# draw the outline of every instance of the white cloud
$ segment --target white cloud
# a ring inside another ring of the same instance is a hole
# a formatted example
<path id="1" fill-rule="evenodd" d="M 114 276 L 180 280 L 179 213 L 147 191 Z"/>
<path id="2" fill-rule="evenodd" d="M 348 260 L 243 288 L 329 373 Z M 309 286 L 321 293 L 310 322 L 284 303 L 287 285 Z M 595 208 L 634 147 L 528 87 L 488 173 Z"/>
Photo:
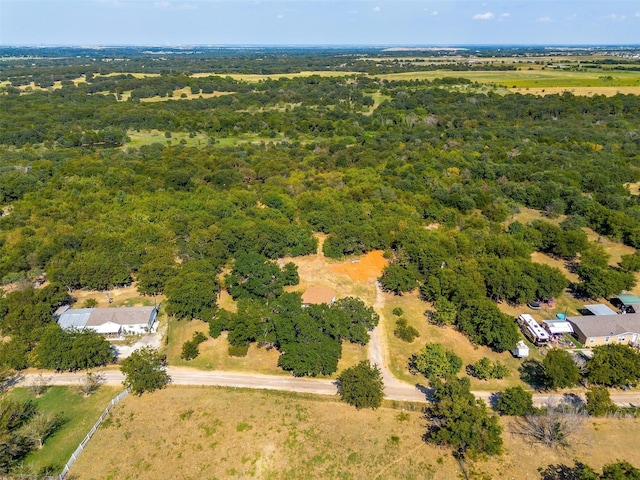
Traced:
<path id="1" fill-rule="evenodd" d="M 500 15 L 500 17 L 505 18 L 506 18 L 510 17 L 510 13 L 504 13 Z"/>
<path id="2" fill-rule="evenodd" d="M 491 12 L 485 12 L 487 13 L 477 14 L 472 17 L 474 21 L 475 20 L 489 20 L 494 18 L 496 16 Z"/>
<path id="3" fill-rule="evenodd" d="M 573 14 L 567 17 L 568 20 L 573 20 L 577 19 L 578 15 L 577 14 Z"/>
<path id="4" fill-rule="evenodd" d="M 640 12 L 636 12 L 635 14 L 635 18 L 636 17 L 640 18 Z"/>
<path id="5" fill-rule="evenodd" d="M 171 3 L 168 1 L 162 1 L 158 2 L 155 2 L 154 6 L 157 8 L 169 8 L 171 7 Z"/>
<path id="6" fill-rule="evenodd" d="M 373 8 L 373 11 L 377 13 L 381 11 L 381 8 L 378 6 L 377 6 Z"/>
<path id="7" fill-rule="evenodd" d="M 284 18 L 284 15 L 283 14 L 279 14 L 276 16 L 279 20 L 280 19 Z"/>
<path id="8" fill-rule="evenodd" d="M 542 17 L 537 20 L 540 23 L 549 23 L 553 21 L 551 17 L 545 16 L 546 17 Z"/>
<path id="9" fill-rule="evenodd" d="M 624 21 L 627 17 L 624 15 L 612 14 L 607 17 L 607 18 L 612 21 Z"/>

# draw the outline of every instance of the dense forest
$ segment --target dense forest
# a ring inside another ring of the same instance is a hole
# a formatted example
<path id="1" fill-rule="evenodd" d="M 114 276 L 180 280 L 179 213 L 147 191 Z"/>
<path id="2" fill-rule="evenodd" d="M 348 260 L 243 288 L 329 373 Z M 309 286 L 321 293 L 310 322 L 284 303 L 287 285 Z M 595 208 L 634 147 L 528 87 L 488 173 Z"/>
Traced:
<path id="1" fill-rule="evenodd" d="M 8 292 L 0 302 L 0 330 L 12 340 L 0 345 L 0 361 L 19 369 L 31 363 L 54 311 L 75 289 L 107 289 L 136 281 L 142 294 L 166 293 L 167 311 L 180 318 L 212 320 L 212 333 L 237 330 L 237 348 L 262 339 L 289 353 L 281 362 L 301 375 L 336 371 L 333 358 L 320 369 L 297 370 L 288 363 L 297 351 L 291 328 L 303 317 L 336 317 L 336 326 L 319 325 L 323 337 L 308 340 L 337 348 L 343 339 L 366 343 L 366 331 L 356 330 L 338 312 L 301 311 L 298 300 L 281 295 L 281 286 L 296 283 L 294 272 L 281 270 L 270 260 L 315 252 L 317 232 L 327 234 L 323 252 L 334 259 L 381 248 L 392 261 L 380 280 L 385 288 L 398 294 L 418 288 L 424 298 L 452 308 L 456 323 L 473 341 L 500 350 L 512 348 L 518 337 L 513 320 L 499 312 L 495 302 L 519 304 L 538 298 L 554 297 L 570 285 L 560 270 L 530 261 L 534 250 L 574 262 L 580 281 L 570 286 L 578 296 L 597 298 L 633 287 L 633 258 L 617 269 L 608 266 L 606 255 L 586 239 L 583 227 L 636 248 L 640 247 L 640 200 L 626 185 L 640 180 L 639 146 L 640 98 L 632 95 L 580 97 L 569 94 L 541 96 L 480 92 L 466 79 L 391 81 L 354 73 L 336 77 L 308 76 L 251 83 L 217 75 L 193 77 L 180 72 L 189 61 L 177 55 L 170 72 L 143 79 L 126 72 L 108 76 L 82 65 L 57 66 L 54 58 L 44 58 L 42 67 L 28 67 L 20 60 L 2 63 L 3 88 L 0 98 L 0 277 L 2 284 L 48 281 L 50 290 Z M 251 314 L 240 318 L 217 309 L 216 293 L 226 287 Z M 247 262 L 267 272 L 252 294 L 237 289 L 247 281 L 234 282 Z M 524 224 L 508 221 L 523 206 L 541 211 L 549 218 Z M 164 132 L 163 142 L 133 147 L 130 136 L 152 131 Z M 22 90 L 37 77 L 63 81 L 62 88 Z M 335 51 L 295 58 L 314 58 L 305 70 L 336 57 Z M 12 319 L 27 307 L 38 313 L 24 316 L 25 328 L 16 328 Z M 208 140 L 198 143 L 171 140 L 177 132 Z M 220 272 L 235 265 L 236 269 L 220 285 Z M 174 91 L 187 88 L 191 94 L 174 97 Z M 255 71 L 255 57 L 242 59 Z M 141 102 L 153 96 L 167 101 Z M 372 317 L 359 325 L 375 325 Z M 57 76 L 67 68 L 69 77 Z"/>

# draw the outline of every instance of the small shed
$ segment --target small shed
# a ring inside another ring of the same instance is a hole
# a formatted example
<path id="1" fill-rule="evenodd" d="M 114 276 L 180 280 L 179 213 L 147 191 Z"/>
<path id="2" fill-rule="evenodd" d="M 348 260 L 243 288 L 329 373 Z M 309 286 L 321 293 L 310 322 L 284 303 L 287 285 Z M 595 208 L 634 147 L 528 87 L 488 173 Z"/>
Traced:
<path id="1" fill-rule="evenodd" d="M 525 358 L 529 356 L 529 347 L 523 342 L 525 341 L 519 340 L 516 346 L 511 352 L 516 358 Z"/>
<path id="2" fill-rule="evenodd" d="M 302 295 L 302 306 L 316 305 L 323 304 L 332 305 L 335 300 L 336 296 L 336 292 L 330 288 L 326 287 L 314 286 L 308 288 Z"/>
<path id="3" fill-rule="evenodd" d="M 568 321 L 560 320 L 544 320 L 545 328 L 551 335 L 573 334 L 574 332 L 572 325 Z"/>
<path id="4" fill-rule="evenodd" d="M 617 297 L 617 302 L 616 302 L 623 313 L 640 313 L 640 298 L 635 295 L 629 294 L 618 294 Z"/>

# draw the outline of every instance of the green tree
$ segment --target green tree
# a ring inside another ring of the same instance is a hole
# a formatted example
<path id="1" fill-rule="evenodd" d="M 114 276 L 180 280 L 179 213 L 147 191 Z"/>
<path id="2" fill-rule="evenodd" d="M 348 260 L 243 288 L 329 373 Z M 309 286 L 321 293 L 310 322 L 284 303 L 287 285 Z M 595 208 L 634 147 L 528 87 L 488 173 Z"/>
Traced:
<path id="1" fill-rule="evenodd" d="M 509 368 L 497 360 L 494 364 L 488 357 L 483 357 L 476 363 L 468 366 L 468 370 L 471 375 L 482 380 L 487 380 L 492 378 L 501 379 L 508 375 L 510 372 Z"/>
<path id="2" fill-rule="evenodd" d="M 170 377 L 166 371 L 165 359 L 153 348 L 148 346 L 134 351 L 131 355 L 123 360 L 121 366 L 121 371 L 125 377 L 123 383 L 125 387 L 130 388 L 132 392 L 141 395 L 145 392 L 152 392 L 156 390 L 164 388 L 170 381 Z"/>
<path id="3" fill-rule="evenodd" d="M 626 272 L 636 272 L 640 271 L 640 252 L 637 251 L 632 254 L 622 255 L 619 265 L 622 270 Z"/>
<path id="4" fill-rule="evenodd" d="M 586 402 L 585 409 L 591 416 L 603 416 L 611 412 L 615 411 L 616 407 L 614 403 L 612 402 L 609 391 L 606 387 L 597 385 L 589 388 L 586 394 Z"/>
<path id="5" fill-rule="evenodd" d="M 380 278 L 380 283 L 384 289 L 397 295 L 402 295 L 402 293 L 409 292 L 417 287 L 417 279 L 419 275 L 416 268 L 410 265 L 408 266 L 397 264 L 391 264 L 385 267 Z"/>
<path id="6" fill-rule="evenodd" d="M 421 351 L 413 355 L 409 360 L 409 369 L 421 373 L 431 381 L 437 378 L 444 378 L 456 375 L 462 369 L 462 359 L 456 355 L 453 351 L 445 349 L 440 343 L 427 344 Z"/>
<path id="7" fill-rule="evenodd" d="M 177 275 L 168 281 L 165 286 L 165 293 L 168 299 L 166 310 L 168 315 L 173 315 L 179 319 L 190 319 L 197 318 L 207 322 L 215 314 L 218 288 L 218 282 L 215 268 L 209 263 L 205 261 L 192 261 L 182 265 Z"/>
<path id="8" fill-rule="evenodd" d="M 519 416 L 531 414 L 535 411 L 532 400 L 532 393 L 524 390 L 521 386 L 517 386 L 508 388 L 501 392 L 497 400 L 496 409 L 501 415 Z"/>
<path id="9" fill-rule="evenodd" d="M 366 360 L 344 370 L 338 377 L 338 393 L 345 402 L 357 408 L 369 408 L 376 409 L 381 405 L 384 395 L 384 386 L 380 369 L 376 365 L 372 365 Z"/>
<path id="10" fill-rule="evenodd" d="M 545 356 L 543 360 L 544 376 L 545 385 L 549 388 L 554 389 L 570 387 L 575 386 L 580 379 L 580 372 L 571 355 L 566 351 L 553 348 Z"/>
<path id="11" fill-rule="evenodd" d="M 472 341 L 479 344 L 488 346 L 497 351 L 503 351 L 513 349 L 520 338 L 520 336 L 513 318 L 500 312 L 496 305 L 487 299 L 483 299 L 461 310 L 457 317 L 457 322 L 461 330 L 467 334 Z"/>
<path id="12" fill-rule="evenodd" d="M 74 371 L 81 369 L 88 369 L 108 364 L 114 360 L 114 354 L 110 344 L 102 335 L 90 329 L 85 329 L 81 331 L 63 329 L 56 324 L 51 324 L 46 328 L 38 345 L 35 350 L 38 366 L 49 369 Z"/>
<path id="13" fill-rule="evenodd" d="M 446 383 L 437 379 L 433 382 L 435 403 L 429 410 L 428 417 L 431 425 L 426 435 L 427 441 L 437 444 L 450 446 L 456 455 L 462 458 L 483 454 L 496 455 L 500 453 L 502 448 L 502 428 L 499 424 L 498 417 L 489 415 L 486 404 L 474 396 L 470 391 L 470 382 L 468 377 L 461 378 L 449 378 Z"/>
<path id="14" fill-rule="evenodd" d="M 610 344 L 601 346 L 595 347 L 593 356 L 588 362 L 586 367 L 587 373 L 587 379 L 594 384 L 605 385 L 611 387 L 620 387 L 630 384 L 635 385 L 640 378 L 640 353 L 628 345 L 620 344 Z"/>
<path id="15" fill-rule="evenodd" d="M 456 320 L 457 312 L 455 304 L 443 296 L 440 296 L 434 303 L 435 312 L 430 317 L 432 322 L 438 325 L 445 325 L 449 326 L 454 324 Z"/>
<path id="16" fill-rule="evenodd" d="M 625 461 L 619 461 L 612 464 L 608 464 L 603 467 L 603 472 L 600 476 L 600 480 L 640 480 L 640 470 L 629 463 Z"/>

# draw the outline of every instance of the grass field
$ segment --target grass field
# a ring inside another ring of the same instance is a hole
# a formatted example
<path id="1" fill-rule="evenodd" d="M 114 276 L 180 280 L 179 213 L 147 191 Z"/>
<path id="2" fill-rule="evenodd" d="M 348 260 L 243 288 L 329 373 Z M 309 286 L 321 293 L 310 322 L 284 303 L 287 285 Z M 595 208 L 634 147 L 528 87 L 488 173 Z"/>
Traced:
<path id="1" fill-rule="evenodd" d="M 186 146 L 195 147 L 204 146 L 208 145 L 209 139 L 206 135 L 199 133 L 192 137 L 186 132 L 171 132 L 171 138 L 165 138 L 165 133 L 157 130 L 143 130 L 137 131 L 129 130 L 126 135 L 130 138 L 123 148 L 125 149 L 138 148 L 144 145 L 150 145 L 158 142 L 164 146 L 182 144 Z"/>
<path id="2" fill-rule="evenodd" d="M 428 445 L 421 440 L 427 424 L 420 412 L 388 405 L 376 410 L 357 411 L 334 398 L 268 391 L 254 391 L 207 387 L 170 387 L 164 390 L 140 397 L 129 396 L 115 408 L 70 472 L 76 479 L 154 479 L 163 478 L 198 479 L 247 478 L 270 479 L 461 479 L 460 468 L 447 449 Z M 640 426 L 640 420 L 596 419 L 586 424 L 577 446 L 562 450 L 534 447 L 512 432 L 510 420 L 503 418 L 505 451 L 502 456 L 466 464 L 473 478 L 541 479 L 538 469 L 557 464 L 573 465 L 573 458 L 598 468 L 619 458 L 640 465 L 640 451 L 637 447 L 637 430 Z M 104 452 L 118 452 L 108 456 Z"/>
<path id="3" fill-rule="evenodd" d="M 507 387 L 519 385 L 526 386 L 519 378 L 518 369 L 521 364 L 521 360 L 514 358 L 509 352 L 497 353 L 486 347 L 471 344 L 465 335 L 450 327 L 441 327 L 430 324 L 424 312 L 432 309 L 432 305 L 419 299 L 417 292 L 400 296 L 396 296 L 392 294 L 385 294 L 386 299 L 383 311 L 385 321 L 383 325 L 389 352 L 389 369 L 397 378 L 412 383 L 424 383 L 428 381 L 422 375 L 412 375 L 409 371 L 407 365 L 409 357 L 423 348 L 426 343 L 441 343 L 444 347 L 453 351 L 463 360 L 463 369 L 460 374 L 465 376 L 465 366 L 474 363 L 483 357 L 487 357 L 494 361 L 498 360 L 508 366 L 511 370 L 511 374 L 504 379 L 484 381 L 470 377 L 473 390 L 489 390 L 493 391 L 502 390 Z M 392 310 L 397 307 L 402 308 L 404 318 L 420 332 L 420 336 L 410 343 L 405 342 L 393 335 L 397 316 L 393 315 Z M 532 350 L 532 358 L 539 358 L 537 351 Z"/>
<path id="4" fill-rule="evenodd" d="M 432 80 L 436 78 L 457 77 L 463 77 L 479 83 L 486 83 L 509 88 L 538 88 L 561 87 L 565 88 L 588 87 L 632 87 L 640 89 L 640 72 L 625 72 L 621 71 L 611 72 L 596 71 L 580 72 L 557 69 L 541 70 L 489 71 L 447 71 L 441 70 L 435 71 L 399 73 L 379 75 L 380 78 L 395 80 L 409 79 Z"/>
<path id="5" fill-rule="evenodd" d="M 33 394 L 24 388 L 17 388 L 12 390 L 9 395 L 22 401 L 34 400 L 39 410 L 44 412 L 59 413 L 67 420 L 63 427 L 46 441 L 43 448 L 32 453 L 25 459 L 25 466 L 35 472 L 41 471 L 50 467 L 54 473 L 59 473 L 73 452 L 91 428 L 113 397 L 124 388 L 103 386 L 95 393 L 87 398 L 70 387 L 51 387 L 41 398 L 34 398 Z"/>

